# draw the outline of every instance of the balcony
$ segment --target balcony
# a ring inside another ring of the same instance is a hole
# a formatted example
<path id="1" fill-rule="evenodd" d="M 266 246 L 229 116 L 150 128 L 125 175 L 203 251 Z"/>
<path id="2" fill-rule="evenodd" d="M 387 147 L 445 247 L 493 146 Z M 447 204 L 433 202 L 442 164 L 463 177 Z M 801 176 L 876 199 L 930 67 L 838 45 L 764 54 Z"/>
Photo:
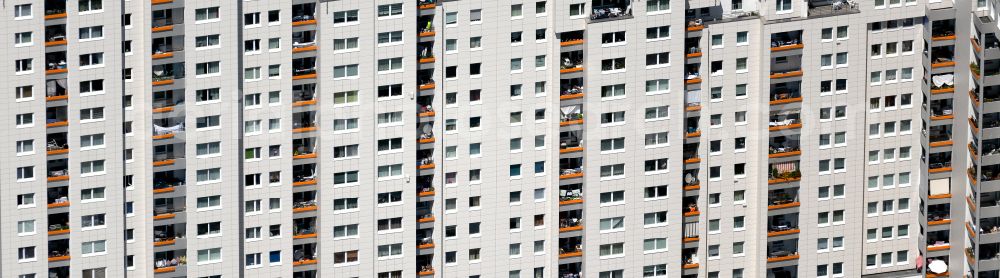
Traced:
<path id="1" fill-rule="evenodd" d="M 683 202 L 683 216 L 688 217 L 696 216 L 700 215 L 700 212 L 698 204 L 698 196 L 690 196 L 688 197 L 684 197 Z"/>
<path id="2" fill-rule="evenodd" d="M 46 80 L 46 101 L 54 101 L 67 100 L 68 98 L 67 89 L 67 78 L 60 79 Z"/>
<path id="3" fill-rule="evenodd" d="M 950 235 L 949 237 L 950 231 L 946 230 L 940 231 L 933 231 L 927 232 L 926 238 L 927 250 L 928 252 L 937 251 L 941 251 L 950 249 Z"/>
<path id="4" fill-rule="evenodd" d="M 418 90 L 433 90 L 436 86 L 435 80 L 433 78 L 433 70 L 423 70 L 417 73 L 417 78 Z"/>
<path id="5" fill-rule="evenodd" d="M 63 213 L 48 214 L 48 220 L 47 235 L 51 236 L 58 235 L 66 234 L 70 233 L 69 218 L 69 212 Z"/>
<path id="6" fill-rule="evenodd" d="M 949 93 L 954 92 L 954 75 L 951 73 L 944 73 L 942 74 L 936 74 L 931 76 L 930 90 L 932 94 Z"/>
<path id="7" fill-rule="evenodd" d="M 316 84 L 309 83 L 307 84 L 302 84 L 294 85 L 292 88 L 293 101 L 292 106 L 295 107 L 299 107 L 313 105 L 317 104 L 318 100 L 316 94 Z"/>
<path id="8" fill-rule="evenodd" d="M 574 105 L 572 106 L 564 106 L 560 108 L 560 126 L 566 126 L 584 124 L 584 115 L 582 112 L 582 105 Z"/>
<path id="9" fill-rule="evenodd" d="M 622 19 L 627 19 L 632 17 L 632 0 L 593 0 L 591 5 L 593 8 L 590 17 L 590 22 L 593 23 Z"/>
<path id="10" fill-rule="evenodd" d="M 67 45 L 66 30 L 66 25 L 61 24 L 59 25 L 51 25 L 45 27 L 45 46 Z"/>
<path id="11" fill-rule="evenodd" d="M 954 60 L 954 48 L 953 44 L 948 46 L 943 46 L 933 47 L 931 51 L 931 68 L 953 67 L 956 63 Z"/>
<path id="12" fill-rule="evenodd" d="M 929 130 L 929 146 L 934 147 L 949 146 L 953 144 L 952 137 L 952 129 L 951 125 L 938 125 L 934 126 L 931 126 Z"/>
<path id="13" fill-rule="evenodd" d="M 45 0 L 44 3 L 45 14 L 44 19 L 49 20 L 61 18 L 65 18 L 67 16 L 66 7 L 66 0 Z"/>
<path id="14" fill-rule="evenodd" d="M 184 78 L 183 64 L 167 64 L 163 65 L 153 65 L 152 69 L 152 73 L 151 80 L 153 86 L 160 86 L 172 84 L 176 81 L 175 80 Z"/>
<path id="15" fill-rule="evenodd" d="M 700 120 L 700 117 L 689 117 L 685 119 L 686 124 L 685 131 L 685 137 L 689 138 L 698 137 L 701 135 L 699 120 Z"/>
<path id="16" fill-rule="evenodd" d="M 583 272 L 582 263 L 570 263 L 568 264 L 559 264 L 558 274 L 557 278 L 583 278 Z"/>
<path id="17" fill-rule="evenodd" d="M 303 58 L 293 59 L 292 63 L 293 75 L 292 80 L 313 79 L 317 77 L 316 64 L 316 57 L 307 57 Z"/>
<path id="18" fill-rule="evenodd" d="M 584 56 L 583 51 L 572 51 L 570 52 L 562 52 L 560 59 L 560 73 L 564 74 L 569 73 L 583 71 Z"/>
<path id="19" fill-rule="evenodd" d="M 993 165 L 985 165 L 981 167 L 982 175 L 980 178 L 983 181 L 989 181 L 1000 180 L 1000 164 L 995 164 Z M 970 174 L 975 174 L 975 170 L 971 171 L 970 170 Z"/>
<path id="20" fill-rule="evenodd" d="M 570 79 L 561 79 L 560 84 L 560 100 L 567 100 L 581 98 L 584 96 L 583 78 L 574 78 Z"/>
<path id="21" fill-rule="evenodd" d="M 703 19 L 699 18 L 688 18 L 686 22 L 686 31 L 688 32 L 692 32 L 699 31 L 703 30 L 705 26 L 704 27 Z"/>
<path id="22" fill-rule="evenodd" d="M 559 34 L 560 42 L 560 46 L 566 47 L 567 46 L 578 45 L 583 44 L 584 40 L 584 31 L 570 31 L 568 32 L 564 32 Z"/>
<path id="23" fill-rule="evenodd" d="M 768 263 L 792 260 L 799 259 L 799 254 L 797 250 L 798 239 L 792 239 L 790 240 L 773 241 L 768 243 L 767 256 L 767 261 Z"/>
<path id="24" fill-rule="evenodd" d="M 1000 154 L 1000 139 L 987 139 L 982 141 L 982 156 L 990 156 Z"/>
<path id="25" fill-rule="evenodd" d="M 775 184 L 798 181 L 801 179 L 801 173 L 799 169 L 799 161 L 789 161 L 791 162 L 773 163 L 769 164 L 768 180 L 768 184 Z"/>
<path id="26" fill-rule="evenodd" d="M 695 269 L 699 268 L 700 264 L 700 259 L 698 255 L 698 248 L 686 248 L 682 250 L 682 261 L 681 263 L 682 269 Z"/>
<path id="27" fill-rule="evenodd" d="M 417 52 L 418 63 L 432 63 L 436 61 L 435 56 L 433 52 L 433 42 L 426 42 L 418 44 L 418 54 Z"/>
<path id="28" fill-rule="evenodd" d="M 768 210 L 775 210 L 796 207 L 800 206 L 798 190 L 793 188 L 794 189 L 788 189 L 770 190 L 768 194 Z"/>
<path id="29" fill-rule="evenodd" d="M 770 131 L 775 131 L 801 128 L 802 126 L 800 115 L 800 110 L 796 109 L 797 110 L 790 110 L 771 112 L 770 115 L 768 125 Z"/>
<path id="30" fill-rule="evenodd" d="M 1000 233 L 1000 217 L 981 217 L 979 225 L 980 225 L 979 234 L 993 234 Z M 998 199 L 1000 199 L 1000 193 L 995 191 L 988 193 L 981 193 L 981 198 L 982 200 L 980 204 L 982 208 L 993 208 L 997 207 L 1000 203 L 998 203 Z"/>
<path id="31" fill-rule="evenodd" d="M 315 3 L 305 3 L 301 4 L 297 4 L 292 6 L 292 26 L 313 25 L 317 23 L 315 13 L 316 12 Z"/>
<path id="32" fill-rule="evenodd" d="M 184 238 L 184 230 L 185 226 L 182 224 L 177 225 L 167 225 L 155 226 L 153 232 L 153 246 L 166 246 L 175 244 L 178 238 Z"/>
<path id="33" fill-rule="evenodd" d="M 183 118 L 166 118 L 162 119 L 155 119 L 152 125 L 153 129 L 152 134 L 153 134 L 152 139 L 155 140 L 161 140 L 173 138 L 177 135 L 185 131 L 184 120 Z"/>
<path id="34" fill-rule="evenodd" d="M 425 9 L 432 9 L 436 7 L 436 1 L 438 0 L 417 0 L 417 3 L 418 9 L 424 10 Z"/>
<path id="35" fill-rule="evenodd" d="M 428 254 L 426 255 L 420 255 L 416 257 L 416 266 L 417 276 L 431 276 L 435 274 L 435 270 L 433 267 L 434 254 Z"/>
<path id="36" fill-rule="evenodd" d="M 315 131 L 318 129 L 318 125 L 316 124 L 317 116 L 315 111 L 309 111 L 307 112 L 302 112 L 294 113 L 293 115 L 292 124 L 293 122 L 292 131 L 294 133 L 299 133 Z"/>
<path id="37" fill-rule="evenodd" d="M 700 74 L 700 63 L 687 64 L 686 67 L 685 84 L 700 84 L 702 81 Z"/>
<path id="38" fill-rule="evenodd" d="M 700 182 L 698 178 L 698 169 L 691 169 L 689 170 L 685 170 L 683 181 L 683 190 L 687 191 L 690 190 L 695 190 L 700 189 Z"/>
<path id="39" fill-rule="evenodd" d="M 310 217 L 308 218 L 301 218 L 293 220 L 293 229 L 292 231 L 293 235 L 293 239 L 315 238 L 317 235 L 317 231 L 316 227 L 317 225 L 315 217 Z"/>
<path id="40" fill-rule="evenodd" d="M 584 148 L 582 144 L 582 131 L 565 131 L 560 133 L 560 153 L 569 153 L 582 151 Z"/>
<path id="41" fill-rule="evenodd" d="M 433 229 L 426 229 L 424 230 L 419 230 L 417 234 L 418 241 L 417 239 L 416 245 L 418 249 L 430 249 L 435 247 L 434 241 L 432 237 L 432 233 Z"/>
<path id="42" fill-rule="evenodd" d="M 560 259 L 574 257 L 579 257 L 583 255 L 583 241 L 581 237 L 570 237 L 566 238 L 559 238 L 559 248 L 558 250 Z"/>
<path id="43" fill-rule="evenodd" d="M 565 232 L 576 231 L 583 229 L 583 215 L 582 210 L 573 210 L 571 211 L 564 211 L 560 212 L 559 221 L 559 233 Z"/>
<path id="44" fill-rule="evenodd" d="M 833 16 L 856 13 L 860 12 L 858 3 L 853 0 L 834 1 L 824 0 L 810 0 L 808 8 L 808 17 L 815 18 Z"/>
<path id="45" fill-rule="evenodd" d="M 768 217 L 768 237 L 784 236 L 785 235 L 798 234 L 800 231 L 798 219 L 798 213 L 792 213 L 790 214 L 786 214 L 771 216 Z"/>
<path id="46" fill-rule="evenodd" d="M 298 213 L 310 211 L 314 211 L 318 209 L 318 203 L 316 199 L 316 191 L 304 191 L 302 192 L 297 192 L 293 193 L 293 213 Z"/>
<path id="47" fill-rule="evenodd" d="M 49 208 L 66 207 L 70 205 L 68 187 L 64 186 L 58 187 L 51 187 L 47 189 L 47 207 Z"/>
<path id="48" fill-rule="evenodd" d="M 186 250 L 169 250 L 171 251 L 158 252 L 154 253 L 154 262 L 153 269 L 154 273 L 168 273 L 176 271 L 176 267 L 186 265 Z"/>
<path id="49" fill-rule="evenodd" d="M 583 189 L 582 184 L 574 184 L 570 185 L 566 185 L 560 186 L 559 197 L 559 205 L 565 205 L 578 204 L 583 202 Z"/>
<path id="50" fill-rule="evenodd" d="M 45 57 L 46 61 L 46 74 L 49 75 L 63 73 L 67 73 L 68 69 L 65 50 L 58 52 L 52 52 L 46 53 Z"/>
<path id="51" fill-rule="evenodd" d="M 802 49 L 804 46 L 802 39 L 802 31 L 800 30 L 798 31 L 792 31 L 779 33 L 775 33 L 771 35 L 770 49 L 772 53 L 773 52 L 783 51 L 795 49 Z"/>
<path id="52" fill-rule="evenodd" d="M 422 144 L 431 143 L 435 142 L 435 138 L 432 130 L 433 126 L 431 122 L 423 125 L 418 131 L 418 138 L 417 142 Z"/>
<path id="53" fill-rule="evenodd" d="M 48 261 L 51 262 L 70 260 L 69 239 L 62 239 L 60 240 L 52 240 L 48 242 Z"/>
<path id="54" fill-rule="evenodd" d="M 46 109 L 46 127 L 49 128 L 67 126 L 68 124 L 68 111 L 67 106 L 59 106 L 57 107 L 50 107 Z"/>
<path id="55" fill-rule="evenodd" d="M 701 90 L 691 90 L 686 92 L 685 93 L 685 111 L 699 111 L 702 109 L 700 100 Z"/>
<path id="56" fill-rule="evenodd" d="M 170 219 L 174 218 L 177 214 L 186 211 L 183 202 L 183 196 L 180 201 L 176 202 L 171 198 L 164 198 L 154 199 L 155 203 L 153 211 L 153 220 L 161 220 Z"/>
<path id="57" fill-rule="evenodd" d="M 317 184 L 316 177 L 316 168 L 315 164 L 303 164 L 299 165 L 293 165 L 293 186 L 312 185 Z"/>
<path id="58" fill-rule="evenodd" d="M 318 140 L 312 137 L 307 138 L 303 138 L 293 139 L 292 145 L 293 151 L 293 159 L 304 159 L 314 158 L 318 157 L 315 151 Z"/>
<path id="59" fill-rule="evenodd" d="M 174 52 L 181 51 L 183 50 L 183 44 L 182 40 L 174 41 L 173 37 L 163 37 L 159 38 L 154 38 L 152 42 L 152 59 L 164 59 L 169 58 L 174 56 Z"/>
<path id="60" fill-rule="evenodd" d="M 417 106 L 418 117 L 432 117 L 436 115 L 435 110 L 432 105 L 434 97 L 430 96 L 417 97 Z"/>
<path id="61" fill-rule="evenodd" d="M 175 191 L 177 187 L 185 185 L 184 176 L 184 170 L 174 170 L 176 171 L 155 172 L 153 178 L 152 193 L 157 194 L 166 193 Z"/>
<path id="62" fill-rule="evenodd" d="M 418 37 L 432 37 L 436 34 L 434 25 L 433 24 L 433 16 L 423 16 L 418 19 L 418 26 L 422 26 L 417 29 Z"/>
<path id="63" fill-rule="evenodd" d="M 68 159 L 59 159 L 57 160 L 49 160 L 47 164 L 47 181 L 49 182 L 64 181 L 69 180 L 68 163 Z"/>
<path id="64" fill-rule="evenodd" d="M 46 155 L 57 155 L 69 153 L 68 143 L 67 138 L 67 133 L 63 132 L 64 133 L 51 133 L 47 135 Z"/>
<path id="65" fill-rule="evenodd" d="M 953 19 L 947 20 L 937 20 L 932 22 L 932 26 L 931 30 L 932 36 L 932 41 L 956 40 L 955 29 L 955 23 Z"/>
<path id="66" fill-rule="evenodd" d="M 768 157 L 771 158 L 777 158 L 801 155 L 800 143 L 798 139 L 798 135 L 794 135 L 792 136 L 779 136 L 770 138 L 769 144 Z"/>
<path id="67" fill-rule="evenodd" d="M 418 170 L 431 169 L 435 168 L 433 156 L 433 149 L 428 150 L 422 150 L 418 151 L 418 155 L 416 163 Z"/>
<path id="68" fill-rule="evenodd" d="M 801 81 L 794 82 L 787 82 L 775 84 L 771 86 L 770 100 L 769 104 L 772 105 L 788 104 L 789 103 L 802 102 L 803 98 L 800 89 L 800 85 Z"/>
<path id="69" fill-rule="evenodd" d="M 166 91 L 159 91 L 153 93 L 152 105 L 152 113 L 164 113 L 173 112 L 177 106 L 184 104 L 184 96 L 183 91 L 178 90 L 176 94 L 174 90 L 168 90 Z"/>
<path id="70" fill-rule="evenodd" d="M 584 176 L 583 169 L 583 158 L 560 158 L 559 175 L 559 179 L 565 179 L 578 178 Z"/>
<path id="71" fill-rule="evenodd" d="M 151 32 L 155 33 L 171 31 L 174 29 L 175 24 L 180 24 L 182 23 L 172 17 L 172 10 L 161 10 L 153 12 L 153 18 L 151 24 Z M 162 14 L 159 18 L 157 14 Z"/>
<path id="72" fill-rule="evenodd" d="M 306 31 L 299 31 L 292 34 L 292 53 L 298 53 L 317 50 L 318 48 L 316 44 L 316 32 L 311 30 Z"/>
<path id="73" fill-rule="evenodd" d="M 952 99 L 949 98 L 947 99 L 932 100 L 930 107 L 930 120 L 937 120 L 954 119 L 953 110 Z"/>
<path id="74" fill-rule="evenodd" d="M 928 160 L 928 172 L 933 173 L 946 172 L 951 171 L 951 152 L 939 152 L 930 154 Z"/>
<path id="75" fill-rule="evenodd" d="M 683 149 L 682 156 L 684 164 L 692 164 L 701 162 L 699 155 L 699 143 L 687 143 L 689 144 L 684 144 Z"/>
<path id="76" fill-rule="evenodd" d="M 935 205 L 929 205 L 927 211 L 927 220 L 928 226 L 951 224 L 950 211 L 950 204 L 937 204 Z"/>
<path id="77" fill-rule="evenodd" d="M 685 58 L 696 58 L 702 56 L 702 50 L 699 44 L 701 37 L 696 37 L 692 38 L 687 38 L 685 41 Z"/>
<path id="78" fill-rule="evenodd" d="M 169 148 L 169 149 L 162 152 L 158 152 L 154 151 L 152 166 L 157 167 L 165 166 L 174 165 L 178 159 L 184 159 L 183 153 L 174 153 L 173 148 Z M 174 145 L 160 145 L 153 148 L 158 149 L 164 147 L 171 147 Z"/>

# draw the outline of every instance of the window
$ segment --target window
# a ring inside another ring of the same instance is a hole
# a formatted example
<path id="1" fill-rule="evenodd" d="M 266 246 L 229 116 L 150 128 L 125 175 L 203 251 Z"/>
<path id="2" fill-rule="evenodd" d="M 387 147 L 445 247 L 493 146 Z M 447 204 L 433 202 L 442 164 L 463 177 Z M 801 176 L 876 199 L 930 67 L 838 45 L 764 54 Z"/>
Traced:
<path id="1" fill-rule="evenodd" d="M 648 227 L 653 226 L 659 226 L 667 224 L 667 211 L 660 211 L 662 212 L 644 213 L 644 226 Z"/>
<path id="2" fill-rule="evenodd" d="M 20 74 L 24 74 L 29 73 L 33 71 L 33 59 L 28 58 L 30 59 L 20 59 L 15 61 L 15 71 Z"/>
<path id="3" fill-rule="evenodd" d="M 104 165 L 104 160 L 96 160 L 90 161 L 81 162 L 81 175 L 85 175 L 92 174 L 94 175 L 99 174 L 103 174 L 105 170 Z"/>
<path id="4" fill-rule="evenodd" d="M 357 23 L 359 19 L 358 14 L 358 10 L 351 10 L 347 11 L 340 11 L 334 12 L 334 19 L 333 21 L 334 25 L 343 25 L 351 23 Z"/>
<path id="5" fill-rule="evenodd" d="M 648 67 L 661 66 L 670 65 L 670 59 L 669 52 L 661 52 L 663 53 L 647 54 L 646 57 L 646 66 Z M 624 69 L 624 62 L 623 60 L 621 68 Z"/>
<path id="6" fill-rule="evenodd" d="M 343 172 L 334 173 L 334 184 L 337 185 L 349 184 L 358 182 L 358 171 L 349 171 Z"/>
<path id="7" fill-rule="evenodd" d="M 645 134 L 644 142 L 646 147 L 659 146 L 665 145 L 669 143 L 668 136 L 668 132 L 661 132 L 655 133 Z"/>
<path id="8" fill-rule="evenodd" d="M 204 8 L 196 9 L 195 12 L 196 16 L 195 21 L 197 23 L 203 22 L 211 20 L 219 20 L 219 7 L 210 7 L 208 8 Z"/>
<path id="9" fill-rule="evenodd" d="M 392 31 L 390 32 L 383 32 L 378 34 L 377 40 L 379 45 L 383 45 L 397 43 L 402 43 L 403 39 L 403 31 Z"/>
<path id="10" fill-rule="evenodd" d="M 105 187 L 99 187 L 95 188 L 81 189 L 81 200 L 85 202 L 90 201 L 100 201 L 105 199 Z"/>
<path id="11" fill-rule="evenodd" d="M 206 36 L 200 36 L 196 37 L 195 44 L 196 44 L 196 48 L 206 48 L 220 45 L 220 35 L 208 35 Z"/>
<path id="12" fill-rule="evenodd" d="M 18 221 L 17 224 L 17 233 L 19 236 L 24 235 L 29 235 L 34 234 L 36 233 L 35 226 L 35 220 L 25 220 L 23 221 Z"/>
<path id="13" fill-rule="evenodd" d="M 80 67 L 92 67 L 99 66 L 104 64 L 103 53 L 92 53 L 90 54 L 86 54 L 80 55 Z"/>
<path id="14" fill-rule="evenodd" d="M 358 237 L 358 224 L 352 224 L 350 225 L 345 225 L 335 226 L 333 234 L 335 239 L 339 239 L 353 237 Z M 381 224 L 381 219 L 380 222 Z"/>
<path id="15" fill-rule="evenodd" d="M 613 243 L 611 244 L 606 244 L 600 245 L 599 250 L 599 254 L 602 258 L 614 256 L 619 256 L 623 255 L 624 251 L 624 243 Z"/>
<path id="16" fill-rule="evenodd" d="M 197 236 L 202 237 L 214 235 L 221 235 L 221 222 L 211 222 L 209 223 L 201 223 L 197 224 Z"/>
<path id="17" fill-rule="evenodd" d="M 576 4 L 570 4 L 569 11 L 570 18 L 571 17 L 581 17 L 586 15 L 585 7 L 585 3 L 578 3 Z"/>
<path id="18" fill-rule="evenodd" d="M 616 72 L 625 70 L 625 58 L 616 58 L 614 59 L 606 59 L 602 61 L 602 72 L 610 73 L 611 72 Z M 669 62 L 668 58 L 665 62 Z M 658 61 L 658 58 L 655 60 Z"/>
<path id="19" fill-rule="evenodd" d="M 386 18 L 394 18 L 399 17 L 403 15 L 403 3 L 393 3 L 395 4 L 378 5 L 378 12 L 377 16 L 381 19 Z"/>
<path id="20" fill-rule="evenodd" d="M 646 40 L 655 40 L 666 39 L 670 38 L 670 26 L 661 26 L 659 27 L 651 27 L 646 29 Z"/>
<path id="21" fill-rule="evenodd" d="M 670 8 L 670 0 L 647 0 L 647 8 L 646 6 L 647 13 L 651 13 L 669 12 Z"/>
<path id="22" fill-rule="evenodd" d="M 81 246 L 81 253 L 85 256 L 90 255 L 94 255 L 103 254 L 107 252 L 106 245 L 106 240 L 99 240 L 96 241 L 83 242 Z"/>
<path id="23" fill-rule="evenodd" d="M 343 78 L 358 77 L 358 64 L 354 64 L 350 65 L 336 66 L 334 68 L 334 78 Z"/>
<path id="24" fill-rule="evenodd" d="M 332 255 L 334 255 L 333 264 L 336 265 L 343 264 L 354 263 L 358 262 L 358 250 L 353 250 L 351 251 L 336 252 Z"/>
<path id="25" fill-rule="evenodd" d="M 203 249 L 197 251 L 197 263 L 201 264 L 204 263 L 212 263 L 221 261 L 221 248 L 212 248 L 210 249 Z"/>
<path id="26" fill-rule="evenodd" d="M 644 164 L 644 169 L 647 174 L 658 173 L 665 172 L 669 170 L 669 163 L 668 158 L 662 158 L 660 159 L 646 160 Z"/>
<path id="27" fill-rule="evenodd" d="M 213 196 L 211 196 L 201 197 L 197 198 L 197 209 L 217 208 L 221 206 L 221 197 L 217 195 Z"/>
<path id="28" fill-rule="evenodd" d="M 29 246 L 31 247 L 22 247 L 18 248 L 18 261 L 20 262 L 35 261 L 36 259 L 36 251 L 34 246 Z"/>
<path id="29" fill-rule="evenodd" d="M 625 119 L 625 111 L 617 111 L 619 112 L 615 112 L 603 113 L 601 115 L 601 124 L 605 124 L 624 123 Z"/>
<path id="30" fill-rule="evenodd" d="M 380 73 L 393 72 L 397 71 L 402 70 L 403 65 L 403 61 L 401 57 L 396 57 L 398 58 L 380 59 L 378 62 L 377 69 Z"/>
<path id="31" fill-rule="evenodd" d="M 613 45 L 617 45 L 622 44 L 626 42 L 626 31 L 619 31 L 617 32 L 611 32 L 602 34 L 602 45 L 608 46 Z"/>
<path id="32" fill-rule="evenodd" d="M 207 182 L 219 181 L 221 178 L 221 168 L 212 168 L 210 169 L 201 169 L 196 171 L 196 181 L 200 183 Z"/>
<path id="33" fill-rule="evenodd" d="M 34 166 L 27 166 L 23 167 L 18 167 L 16 171 L 18 181 L 26 181 L 33 180 L 34 178 Z"/>
<path id="34" fill-rule="evenodd" d="M 87 27 L 79 28 L 79 40 L 83 41 L 88 40 L 94 40 L 103 38 L 103 26 L 93 26 L 91 27 Z"/>
<path id="35" fill-rule="evenodd" d="M 776 3 L 776 8 L 775 10 L 780 13 L 785 12 L 791 12 L 792 8 L 792 1 L 790 0 L 778 0 L 774 2 Z"/>
<path id="36" fill-rule="evenodd" d="M 20 5 L 15 5 L 14 8 L 14 18 L 17 19 L 27 19 L 32 17 L 32 5 L 30 4 L 22 4 Z"/>
<path id="37" fill-rule="evenodd" d="M 614 164 L 612 165 L 605 165 L 601 166 L 600 170 L 600 174 L 601 178 L 619 177 L 624 175 L 624 164 Z"/>
<path id="38" fill-rule="evenodd" d="M 81 13 L 90 12 L 98 12 L 102 10 L 103 9 L 102 2 L 104 0 L 79 0 L 78 2 L 79 6 L 79 10 Z"/>
<path id="39" fill-rule="evenodd" d="M 402 164 L 396 164 L 392 165 L 378 166 L 377 171 L 378 178 L 384 178 L 397 177 L 402 176 Z"/>
<path id="40" fill-rule="evenodd" d="M 669 118 L 669 106 L 659 106 L 655 107 L 649 107 L 645 109 L 645 120 L 649 121 L 654 120 L 658 120 L 665 119 Z"/>

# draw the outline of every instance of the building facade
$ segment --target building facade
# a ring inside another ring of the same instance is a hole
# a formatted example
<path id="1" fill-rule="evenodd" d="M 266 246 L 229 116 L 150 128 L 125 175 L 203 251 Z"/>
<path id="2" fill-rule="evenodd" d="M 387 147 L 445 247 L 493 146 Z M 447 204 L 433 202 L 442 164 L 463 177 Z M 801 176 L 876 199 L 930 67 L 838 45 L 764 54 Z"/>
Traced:
<path id="1" fill-rule="evenodd" d="M 493 1 L 453 0 L 199 0 L 11 0 L 4 3 L 5 82 L 9 95 L 0 116 L 9 118 L 0 156 L 0 277 L 110 277 L 534 277 L 969 277 L 1000 278 L 1000 133 L 1000 103 L 1000 27 L 996 0 L 844 0 L 515 0 Z"/>

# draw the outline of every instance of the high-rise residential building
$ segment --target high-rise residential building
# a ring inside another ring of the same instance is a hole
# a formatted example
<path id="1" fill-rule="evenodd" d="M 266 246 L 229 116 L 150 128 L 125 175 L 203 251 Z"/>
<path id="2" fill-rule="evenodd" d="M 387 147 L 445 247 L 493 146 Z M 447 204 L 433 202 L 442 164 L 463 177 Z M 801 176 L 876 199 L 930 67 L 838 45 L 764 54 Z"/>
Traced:
<path id="1" fill-rule="evenodd" d="M 4 90 L 7 95 L 0 115 L 7 123 L 0 158 L 0 277 L 35 278 L 96 277 L 351 277 L 570 278 L 679 277 L 683 278 L 900 277 L 1000 278 L 1000 130 L 1000 40 L 1000 2 L 991 0 L 302 0 L 6 0 L 1 4 Z"/>

